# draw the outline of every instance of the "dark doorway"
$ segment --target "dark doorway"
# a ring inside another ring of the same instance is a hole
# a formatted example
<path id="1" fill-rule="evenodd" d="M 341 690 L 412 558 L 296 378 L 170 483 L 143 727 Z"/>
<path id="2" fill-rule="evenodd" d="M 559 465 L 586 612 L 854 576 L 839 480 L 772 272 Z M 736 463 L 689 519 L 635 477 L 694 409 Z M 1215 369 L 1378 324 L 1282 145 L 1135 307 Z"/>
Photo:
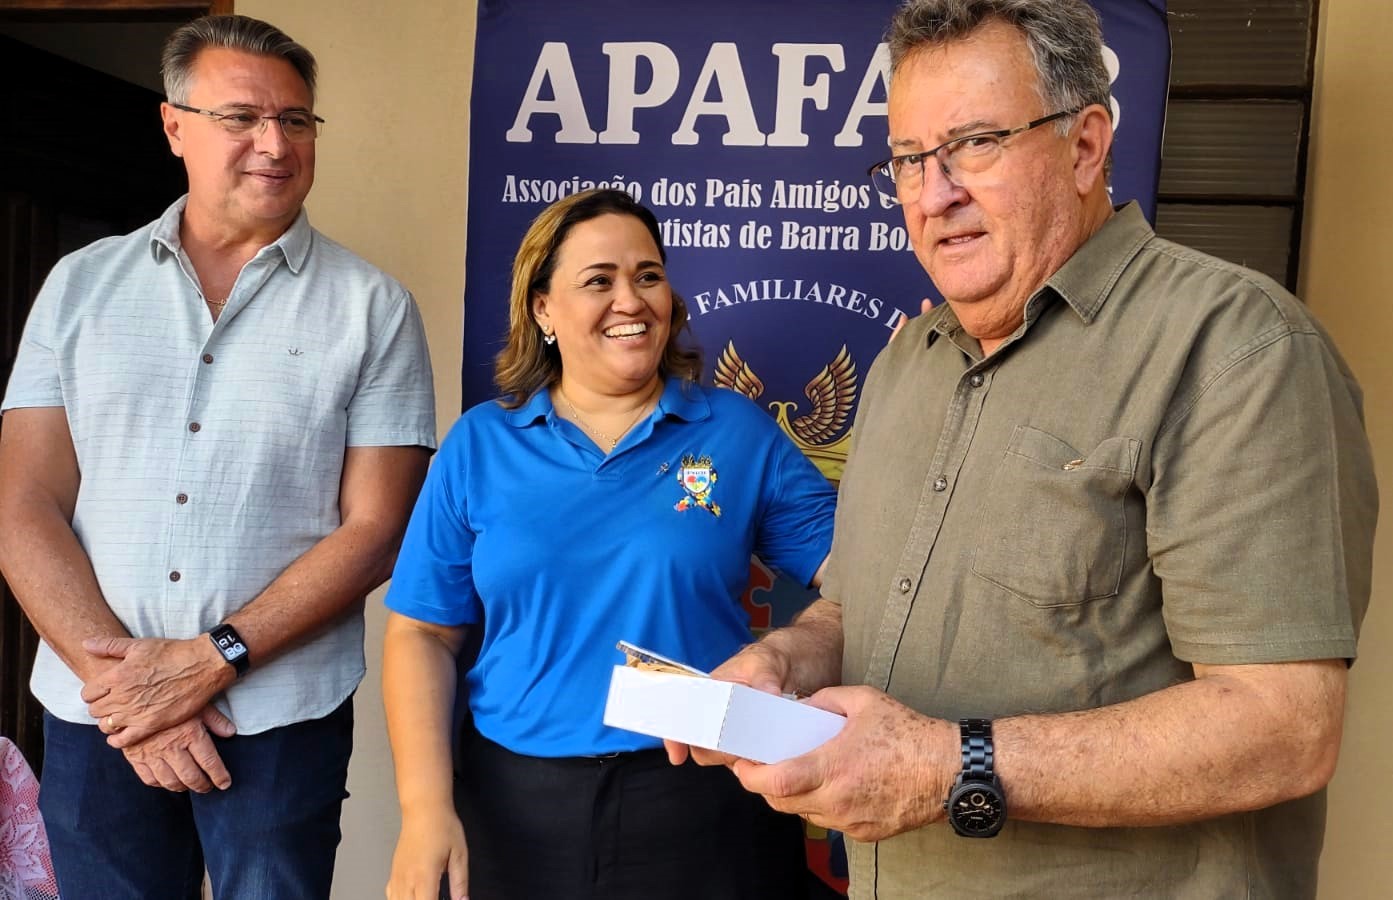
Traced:
<path id="1" fill-rule="evenodd" d="M 159 128 L 159 93 L 0 33 L 0 81 L 7 91 L 6 115 L 0 118 L 0 385 L 7 384 L 27 314 L 46 275 L 59 257 L 104 236 L 128 233 L 155 218 L 186 189 L 183 169 L 169 151 Z M 180 22 L 210 11 L 210 3 L 63 2 L 12 0 L 0 14 L 0 25 L 19 23 L 12 31 L 54 33 L 72 23 L 81 23 L 108 57 L 130 22 L 159 20 L 147 27 L 168 32 Z M 42 769 L 42 709 L 29 692 L 28 681 L 39 639 L 6 585 L 0 581 L 0 733 L 14 740 L 37 773 Z M 158 50 L 141 49 L 151 72 L 158 69 Z M 100 38 L 103 28 L 111 29 L 110 40 Z"/>

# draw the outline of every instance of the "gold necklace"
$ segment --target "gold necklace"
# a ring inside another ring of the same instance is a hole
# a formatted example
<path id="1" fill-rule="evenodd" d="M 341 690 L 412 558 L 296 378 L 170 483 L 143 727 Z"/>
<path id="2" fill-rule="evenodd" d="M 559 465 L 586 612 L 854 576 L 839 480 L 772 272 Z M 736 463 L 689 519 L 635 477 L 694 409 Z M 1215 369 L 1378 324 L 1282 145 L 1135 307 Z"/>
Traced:
<path id="1" fill-rule="evenodd" d="M 231 296 L 223 298 L 222 300 L 213 300 L 205 297 L 205 301 L 208 305 L 220 310 L 224 308 Z"/>
<path id="2" fill-rule="evenodd" d="M 637 414 L 633 417 L 617 437 L 612 437 L 587 422 L 557 382 L 557 393 L 565 403 L 577 423 L 585 430 L 607 442 L 609 446 L 607 452 L 612 452 L 621 438 L 631 430 L 649 409 L 649 404 L 652 400 L 655 390 L 650 390 L 649 395 L 639 407 Z M 660 380 L 655 388 L 662 384 Z"/>

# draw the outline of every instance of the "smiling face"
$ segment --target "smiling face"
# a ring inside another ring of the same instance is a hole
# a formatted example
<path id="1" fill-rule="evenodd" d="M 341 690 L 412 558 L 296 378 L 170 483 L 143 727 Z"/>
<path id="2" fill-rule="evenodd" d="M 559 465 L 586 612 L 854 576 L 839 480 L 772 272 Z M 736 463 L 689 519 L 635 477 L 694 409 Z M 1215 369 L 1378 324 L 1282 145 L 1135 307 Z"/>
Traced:
<path id="1" fill-rule="evenodd" d="M 542 332 L 554 332 L 562 363 L 563 388 L 569 392 L 575 389 L 612 396 L 641 393 L 651 389 L 666 347 L 673 314 L 673 300 L 657 244 L 643 223 L 632 215 L 606 214 L 573 225 L 557 252 L 555 267 L 547 290 L 533 295 L 533 314 Z"/>
<path id="2" fill-rule="evenodd" d="M 930 158 L 919 198 L 904 203 L 905 220 L 915 254 L 966 329 L 990 351 L 1022 322 L 1025 301 L 1080 247 L 1091 227 L 1085 214 L 1085 194 L 1096 202 L 1094 185 L 1079 178 L 1076 133 L 1061 137 L 1052 123 L 1008 138 L 992 168 L 964 179 L 967 187 L 954 186 Z M 917 51 L 903 61 L 889 88 L 888 115 L 892 153 L 901 154 L 930 149 L 950 139 L 984 131 L 1015 128 L 1058 110 L 1044 108 L 1031 55 L 1023 34 L 1003 22 L 989 22 L 965 39 Z"/>
<path id="3" fill-rule="evenodd" d="M 183 158 L 189 178 L 189 200 L 185 215 L 198 226 L 238 237 L 258 236 L 273 240 L 294 221 L 314 181 L 315 141 L 290 144 L 275 121 L 244 135 L 230 135 L 214 118 L 176 109 L 167 103 L 162 106 L 165 132 L 175 155 Z M 223 48 L 208 48 L 199 53 L 193 67 L 189 93 L 185 105 L 221 113 L 246 112 L 262 116 L 280 114 L 291 110 L 312 111 L 310 90 L 292 65 L 283 59 Z"/>

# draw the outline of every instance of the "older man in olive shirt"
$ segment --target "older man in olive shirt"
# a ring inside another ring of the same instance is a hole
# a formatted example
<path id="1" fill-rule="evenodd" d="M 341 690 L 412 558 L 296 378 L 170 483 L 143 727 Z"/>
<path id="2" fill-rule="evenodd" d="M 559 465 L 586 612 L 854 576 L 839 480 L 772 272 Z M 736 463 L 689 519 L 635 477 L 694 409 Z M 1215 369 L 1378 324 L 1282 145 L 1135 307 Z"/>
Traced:
<path id="1" fill-rule="evenodd" d="M 1327 784 L 1338 752 L 1348 665 L 1368 600 L 1376 492 L 1357 385 L 1332 344 L 1298 301 L 1265 277 L 1157 238 L 1133 204 L 1114 211 L 1104 184 L 1112 131 L 1096 15 L 1082 0 L 917 0 L 901 10 L 891 28 L 890 160 L 876 168 L 902 205 L 916 253 L 948 303 L 910 324 L 874 364 L 867 381 L 841 494 L 823 601 L 724 665 L 717 674 L 772 690 L 819 690 L 811 702 L 848 716 L 843 733 L 814 752 L 775 766 L 734 761 L 740 779 L 776 807 L 850 834 L 852 897 L 1314 897 Z"/>

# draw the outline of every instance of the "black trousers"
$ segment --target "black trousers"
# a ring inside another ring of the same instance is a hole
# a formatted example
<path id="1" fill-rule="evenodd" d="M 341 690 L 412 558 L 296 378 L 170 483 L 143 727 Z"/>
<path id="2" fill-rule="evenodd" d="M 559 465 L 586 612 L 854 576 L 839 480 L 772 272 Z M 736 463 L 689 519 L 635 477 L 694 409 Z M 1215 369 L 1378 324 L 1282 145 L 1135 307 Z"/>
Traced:
<path id="1" fill-rule="evenodd" d="M 670 766 L 662 749 L 608 757 L 548 759 L 517 755 L 475 734 L 463 749 L 456 781 L 456 801 L 469 842 L 470 900 L 804 900 L 808 881 L 801 820 L 772 811 L 760 796 L 747 793 L 725 767 Z"/>

